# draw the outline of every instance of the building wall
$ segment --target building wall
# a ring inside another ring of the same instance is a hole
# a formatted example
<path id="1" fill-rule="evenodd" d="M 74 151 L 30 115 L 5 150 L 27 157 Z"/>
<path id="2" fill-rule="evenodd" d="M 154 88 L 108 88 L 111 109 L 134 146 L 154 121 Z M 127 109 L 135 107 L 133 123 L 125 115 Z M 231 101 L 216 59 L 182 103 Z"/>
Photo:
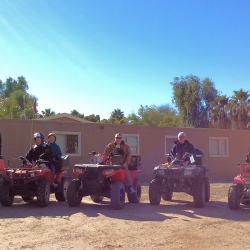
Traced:
<path id="1" fill-rule="evenodd" d="M 222 180 L 231 181 L 238 172 L 236 164 L 244 161 L 247 153 L 250 147 L 250 131 L 242 130 L 203 129 L 185 128 L 161 127 L 138 126 L 88 123 L 81 123 L 72 121 L 62 121 L 54 120 L 50 121 L 32 120 L 6 119 L 0 119 L 0 131 L 2 135 L 2 153 L 6 166 L 9 160 L 11 166 L 21 164 L 20 160 L 12 159 L 20 155 L 24 156 L 28 150 L 34 143 L 33 138 L 33 134 L 38 131 L 42 132 L 46 139 L 48 134 L 52 131 L 77 132 L 81 132 L 81 156 L 70 156 L 70 162 L 71 168 L 69 172 L 72 177 L 72 166 L 77 163 L 89 163 L 89 152 L 93 151 L 103 152 L 105 145 L 114 140 L 114 134 L 118 132 L 125 134 L 134 134 L 139 135 L 139 153 L 142 159 L 142 172 L 140 177 L 141 181 L 146 182 L 150 181 L 153 177 L 153 170 L 154 166 L 165 162 L 165 136 L 176 136 L 180 131 L 184 131 L 187 135 L 187 139 L 196 147 L 203 151 L 205 155 L 204 160 L 204 165 L 208 166 L 209 170 L 208 174 L 212 180 Z M 209 154 L 209 137 L 228 137 L 229 157 L 211 157 Z"/>

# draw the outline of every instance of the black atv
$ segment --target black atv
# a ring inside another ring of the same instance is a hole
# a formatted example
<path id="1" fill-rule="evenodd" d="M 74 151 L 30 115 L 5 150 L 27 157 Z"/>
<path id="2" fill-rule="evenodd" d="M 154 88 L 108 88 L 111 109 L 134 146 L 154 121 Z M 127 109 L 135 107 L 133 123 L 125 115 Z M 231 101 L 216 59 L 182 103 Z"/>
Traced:
<path id="1" fill-rule="evenodd" d="M 155 178 L 150 182 L 149 189 L 149 199 L 151 205 L 160 205 L 161 198 L 166 201 L 170 201 L 173 196 L 173 192 L 183 192 L 193 196 L 194 206 L 198 208 L 204 207 L 205 203 L 210 200 L 210 182 L 208 177 L 205 176 L 208 170 L 206 166 L 202 165 L 202 160 L 203 154 L 199 149 L 195 149 L 193 154 L 185 153 L 182 159 L 178 159 L 178 155 L 174 160 L 167 154 L 168 160 L 169 161 L 154 168 L 154 172 Z"/>

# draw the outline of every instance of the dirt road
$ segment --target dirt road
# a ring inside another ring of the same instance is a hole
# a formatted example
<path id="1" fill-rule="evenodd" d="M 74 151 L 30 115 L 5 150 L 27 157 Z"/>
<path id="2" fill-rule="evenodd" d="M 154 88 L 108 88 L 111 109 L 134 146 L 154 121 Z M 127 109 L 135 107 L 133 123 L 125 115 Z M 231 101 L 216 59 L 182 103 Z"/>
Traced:
<path id="1" fill-rule="evenodd" d="M 88 197 L 84 198 L 80 206 L 75 208 L 69 207 L 66 202 L 57 202 L 52 194 L 49 206 L 45 208 L 37 207 L 35 200 L 30 203 L 23 202 L 21 198 L 17 197 L 14 204 L 10 207 L 0 207 L 0 228 L 1 232 L 0 239 L 1 245 L 0 249 L 47 249 L 82 249 L 86 250 L 99 249 L 144 249 L 148 250 L 165 249 L 214 249 L 249 249 L 250 229 L 250 207 L 244 207 L 236 211 L 229 210 L 227 202 L 227 190 L 231 183 L 213 183 L 211 187 L 211 201 L 206 204 L 205 208 L 193 208 L 192 197 L 182 193 L 174 193 L 172 202 L 162 201 L 159 206 L 153 206 L 149 204 L 148 195 L 148 186 L 143 186 L 143 193 L 141 203 L 137 204 L 126 203 L 124 210 L 110 210 L 109 201 L 105 200 L 102 204 L 95 204 Z"/>

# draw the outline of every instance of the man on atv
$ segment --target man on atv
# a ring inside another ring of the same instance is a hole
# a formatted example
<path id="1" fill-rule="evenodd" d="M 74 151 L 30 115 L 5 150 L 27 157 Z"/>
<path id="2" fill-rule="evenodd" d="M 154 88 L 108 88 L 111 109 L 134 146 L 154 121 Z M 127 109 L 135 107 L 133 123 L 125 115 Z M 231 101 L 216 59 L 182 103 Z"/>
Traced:
<path id="1" fill-rule="evenodd" d="M 104 154 L 108 157 L 112 165 L 122 165 L 125 167 L 126 173 L 126 181 L 129 188 L 129 190 L 131 194 L 136 193 L 135 189 L 134 189 L 131 175 L 129 170 L 128 169 L 131 159 L 131 150 L 128 144 L 127 144 L 122 140 L 122 136 L 120 133 L 116 133 L 118 134 L 115 134 L 115 140 L 107 145 L 104 150 Z M 115 156 L 118 155 L 120 156 Z"/>
<path id="2" fill-rule="evenodd" d="M 194 147 L 187 139 L 186 141 L 186 134 L 184 132 L 180 132 L 178 135 L 178 140 L 175 141 L 170 152 L 170 155 L 174 157 L 177 157 L 178 159 L 182 159 L 183 155 L 187 152 L 189 153 L 193 153 Z"/>
<path id="3" fill-rule="evenodd" d="M 35 142 L 35 146 L 34 144 L 29 150 L 26 155 L 26 159 L 30 161 L 30 163 L 35 163 L 38 159 L 42 159 L 49 162 L 48 163 L 47 166 L 51 163 L 53 159 L 53 155 L 50 149 L 49 150 L 49 146 L 44 143 L 44 136 L 42 133 L 38 132 L 36 132 L 33 137 Z"/>

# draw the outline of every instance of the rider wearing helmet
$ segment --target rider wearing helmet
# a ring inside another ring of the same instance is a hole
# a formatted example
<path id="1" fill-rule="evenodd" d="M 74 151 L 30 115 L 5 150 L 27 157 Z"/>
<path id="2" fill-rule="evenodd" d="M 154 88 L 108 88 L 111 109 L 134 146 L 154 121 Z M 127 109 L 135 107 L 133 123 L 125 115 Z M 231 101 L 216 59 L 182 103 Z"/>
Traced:
<path id="1" fill-rule="evenodd" d="M 50 148 L 53 154 L 53 160 L 56 161 L 61 160 L 62 153 L 60 147 L 56 142 L 56 134 L 54 133 L 49 133 L 48 136 L 48 140 L 47 144 Z"/>
<path id="2" fill-rule="evenodd" d="M 33 138 L 35 142 L 35 146 L 34 144 L 29 150 L 26 155 L 26 159 L 28 159 L 31 163 L 35 163 L 38 159 L 42 159 L 51 162 L 52 160 L 52 153 L 48 146 L 44 143 L 44 135 L 40 132 L 36 132 L 33 137 Z"/>
<path id="3" fill-rule="evenodd" d="M 57 164 L 61 162 L 61 158 L 62 154 L 61 150 L 58 144 L 56 144 L 56 134 L 54 133 L 49 133 L 48 136 L 48 140 L 47 145 L 50 149 L 53 155 L 53 160 L 50 164 L 49 167 L 52 173 L 54 180 L 56 176 L 55 172 L 55 164 Z"/>

